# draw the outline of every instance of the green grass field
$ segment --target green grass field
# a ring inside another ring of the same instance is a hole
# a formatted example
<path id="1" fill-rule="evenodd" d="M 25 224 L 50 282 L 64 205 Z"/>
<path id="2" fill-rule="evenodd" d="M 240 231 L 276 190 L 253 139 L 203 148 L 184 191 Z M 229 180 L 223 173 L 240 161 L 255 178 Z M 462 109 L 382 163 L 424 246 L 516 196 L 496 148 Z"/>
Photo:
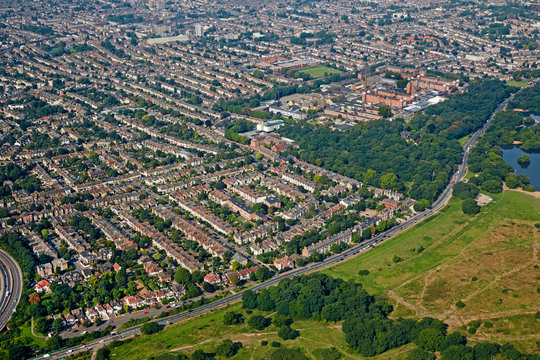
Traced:
<path id="1" fill-rule="evenodd" d="M 532 80 L 522 80 L 520 81 L 509 81 L 506 83 L 510 86 L 519 87 L 519 88 L 524 87 Z"/>
<path id="2" fill-rule="evenodd" d="M 535 312 L 540 310 L 540 302 L 537 292 L 539 285 L 537 254 L 533 247 L 538 245 L 539 230 L 533 225 L 540 224 L 540 202 L 529 194 L 508 191 L 494 196 L 494 201 L 483 208 L 481 213 L 472 218 L 461 213 L 460 202 L 453 199 L 441 212 L 374 249 L 351 260 L 323 271 L 330 275 L 361 282 L 369 292 L 388 297 L 395 305 L 393 316 L 414 317 L 432 316 L 443 319 L 454 329 L 462 331 L 473 341 L 510 342 L 523 351 L 536 352 L 540 331 L 540 321 L 535 318 Z M 189 355 L 198 348 L 211 353 L 223 339 L 241 341 L 244 345 L 234 359 L 262 359 L 275 349 L 268 345 L 262 346 L 261 341 L 278 341 L 288 348 L 298 348 L 311 359 L 319 359 L 321 350 L 334 346 L 343 354 L 343 359 L 363 359 L 347 346 L 339 324 L 325 323 L 312 320 L 296 321 L 292 326 L 300 331 L 300 338 L 284 341 L 277 336 L 277 330 L 273 325 L 262 331 L 254 331 L 246 325 L 224 326 L 222 319 L 226 311 L 242 311 L 239 303 L 178 325 L 170 326 L 158 334 L 135 337 L 132 341 L 112 350 L 112 359 L 147 359 L 153 356 L 178 353 Z M 415 346 L 409 345 L 370 359 L 405 359 L 407 352 Z M 477 318 L 484 322 L 475 335 L 466 334 L 467 324 Z M 397 264 L 391 260 L 395 254 L 405 259 Z M 363 277 L 357 274 L 362 268 L 370 271 L 369 275 Z M 459 299 L 467 305 L 462 309 L 457 309 L 455 304 Z M 415 251 L 421 246 L 425 248 L 421 253 Z"/>
<path id="3" fill-rule="evenodd" d="M 313 79 L 324 77 L 326 72 L 326 75 L 338 74 L 342 72 L 341 71 L 336 69 L 320 65 L 316 65 L 318 66 L 313 66 L 304 68 L 300 70 L 298 70 L 302 73 L 306 73 L 310 75 Z"/>

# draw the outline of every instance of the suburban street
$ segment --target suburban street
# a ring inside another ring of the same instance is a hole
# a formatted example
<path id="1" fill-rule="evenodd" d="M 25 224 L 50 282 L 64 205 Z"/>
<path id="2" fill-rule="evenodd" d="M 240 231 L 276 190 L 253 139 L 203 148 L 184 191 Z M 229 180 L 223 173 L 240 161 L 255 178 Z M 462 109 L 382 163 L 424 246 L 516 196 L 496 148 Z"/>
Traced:
<path id="1" fill-rule="evenodd" d="M 22 289 L 22 273 L 16 261 L 4 251 L 0 250 L 0 331 L 3 329 L 15 311 L 21 295 Z"/>
<path id="2" fill-rule="evenodd" d="M 432 207 L 399 224 L 390 230 L 375 236 L 369 240 L 356 245 L 338 254 L 328 257 L 324 261 L 292 270 L 286 273 L 279 274 L 267 281 L 253 286 L 250 290 L 255 291 L 275 285 L 285 278 L 305 274 L 349 259 L 394 236 L 417 223 L 432 215 L 445 206 L 451 197 L 454 184 L 460 181 L 466 175 L 466 165 L 470 150 L 475 143 L 483 134 L 493 119 L 496 113 L 504 109 L 507 104 L 513 99 L 514 95 L 511 95 L 498 106 L 483 126 L 476 131 L 465 143 L 463 147 L 462 160 L 448 185 L 437 200 L 433 203 Z M 101 347 L 114 340 L 122 340 L 139 333 L 141 324 L 130 328 L 113 333 L 109 336 L 88 342 L 88 343 L 67 349 L 63 349 L 45 356 L 51 359 L 58 359 L 77 352 L 91 350 Z M 241 299 L 245 290 L 233 295 L 185 312 L 155 321 L 160 325 L 164 326 L 213 310 Z M 532 86 L 539 80 L 537 79 L 528 86 Z M 3 313 L 2 322 L 6 313 Z"/>

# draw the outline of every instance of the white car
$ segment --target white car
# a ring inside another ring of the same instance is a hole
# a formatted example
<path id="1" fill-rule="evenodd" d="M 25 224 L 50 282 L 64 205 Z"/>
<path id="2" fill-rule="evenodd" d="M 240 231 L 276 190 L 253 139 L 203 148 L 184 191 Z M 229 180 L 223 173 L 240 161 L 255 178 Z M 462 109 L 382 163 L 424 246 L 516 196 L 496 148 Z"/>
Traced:
<path id="1" fill-rule="evenodd" d="M 47 353 L 48 354 L 43 355 L 44 358 L 49 358 L 51 355 Z"/>
<path id="2" fill-rule="evenodd" d="M 73 351 L 74 350 L 71 349 L 67 350 L 67 353 L 72 353 Z"/>

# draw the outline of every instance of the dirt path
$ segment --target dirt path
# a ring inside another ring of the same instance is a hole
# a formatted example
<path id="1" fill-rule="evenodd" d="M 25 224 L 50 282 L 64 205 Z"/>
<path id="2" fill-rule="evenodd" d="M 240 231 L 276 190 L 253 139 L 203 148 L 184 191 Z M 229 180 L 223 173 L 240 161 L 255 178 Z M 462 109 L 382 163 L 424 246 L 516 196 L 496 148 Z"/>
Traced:
<path id="1" fill-rule="evenodd" d="M 206 343 L 211 342 L 216 340 L 216 338 L 210 338 L 196 344 L 188 345 L 187 345 L 170 350 L 170 352 L 175 352 L 192 348 Z"/>
<path id="2" fill-rule="evenodd" d="M 537 191 L 531 192 L 520 189 L 511 189 L 506 186 L 506 184 L 503 184 L 503 190 L 506 191 L 513 191 L 523 193 L 534 197 L 540 199 L 540 191 Z"/>
<path id="3" fill-rule="evenodd" d="M 394 293 L 392 290 L 390 290 L 385 291 L 385 292 L 388 297 L 394 300 L 398 303 L 404 306 L 413 311 L 414 311 L 416 316 L 426 316 L 430 315 L 429 311 L 427 309 L 420 305 L 414 305 L 408 302 L 403 298 Z"/>

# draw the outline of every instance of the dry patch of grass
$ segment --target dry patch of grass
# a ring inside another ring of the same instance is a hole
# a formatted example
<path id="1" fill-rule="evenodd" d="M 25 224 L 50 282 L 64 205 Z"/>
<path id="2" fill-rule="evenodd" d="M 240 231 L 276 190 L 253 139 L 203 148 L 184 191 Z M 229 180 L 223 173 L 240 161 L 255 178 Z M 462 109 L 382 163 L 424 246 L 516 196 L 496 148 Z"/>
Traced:
<path id="1" fill-rule="evenodd" d="M 534 197 L 515 192 L 506 191 L 501 195 L 495 195 L 493 201 L 482 209 L 481 213 L 474 217 L 464 216 L 456 202 L 452 202 L 438 215 L 393 239 L 367 254 L 344 264 L 325 270 L 328 274 L 357 280 L 365 284 L 367 289 L 385 293 L 395 306 L 394 316 L 424 317 L 431 316 L 439 318 L 450 324 L 452 331 L 471 321 L 484 318 L 499 318 L 504 319 L 508 316 L 528 315 L 540 308 L 540 297 L 536 291 L 540 286 L 538 253 L 540 230 L 533 225 L 540 222 L 540 203 Z M 506 332 L 505 341 L 509 341 L 524 351 L 536 346 L 536 338 L 524 334 L 540 334 L 540 320 L 529 323 L 527 328 L 513 337 L 515 327 L 504 330 L 505 326 L 514 322 L 499 322 L 498 332 Z M 395 253 L 406 260 L 398 264 L 391 264 L 390 259 Z M 468 334 L 472 341 L 484 339 L 480 329 L 476 335 Z M 369 276 L 357 276 L 357 268 L 370 270 Z M 426 249 L 420 254 L 409 251 L 421 245 Z M 466 305 L 462 309 L 455 305 L 460 301 Z"/>

